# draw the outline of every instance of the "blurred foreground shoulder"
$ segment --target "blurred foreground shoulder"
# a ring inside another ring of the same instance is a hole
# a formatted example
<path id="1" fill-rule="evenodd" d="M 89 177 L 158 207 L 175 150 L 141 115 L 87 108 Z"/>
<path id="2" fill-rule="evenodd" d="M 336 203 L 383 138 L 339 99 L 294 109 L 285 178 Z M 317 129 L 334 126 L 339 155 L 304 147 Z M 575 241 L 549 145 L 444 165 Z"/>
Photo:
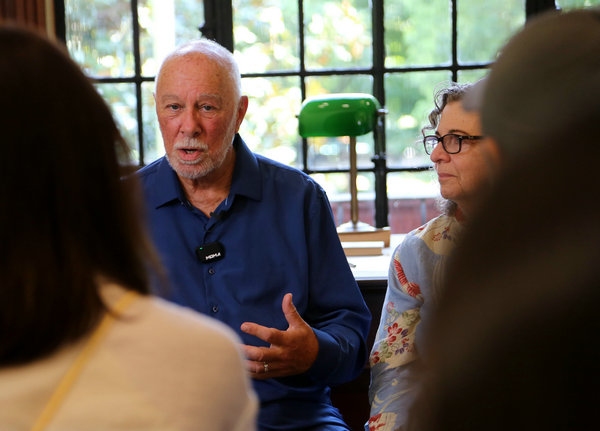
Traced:
<path id="1" fill-rule="evenodd" d="M 229 327 L 218 321 L 187 308 L 151 296 L 143 298 L 132 306 L 121 322 L 124 327 L 120 332 L 115 331 L 108 347 L 123 350 L 119 354 L 124 356 L 123 363 L 131 365 L 128 374 L 133 385 L 138 386 L 154 404 L 159 405 L 181 425 L 180 429 L 254 430 L 258 403 L 247 374 L 238 336 Z M 121 347 L 130 342 L 134 345 L 129 352 Z"/>

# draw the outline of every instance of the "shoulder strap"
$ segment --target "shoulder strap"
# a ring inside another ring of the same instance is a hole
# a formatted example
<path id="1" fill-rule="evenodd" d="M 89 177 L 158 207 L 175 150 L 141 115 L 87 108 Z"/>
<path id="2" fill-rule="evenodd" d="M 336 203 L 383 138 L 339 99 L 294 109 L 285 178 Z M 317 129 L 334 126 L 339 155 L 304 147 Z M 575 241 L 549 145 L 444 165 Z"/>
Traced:
<path id="1" fill-rule="evenodd" d="M 77 379 L 83 368 L 96 348 L 101 342 L 108 330 L 115 320 L 115 316 L 123 311 L 136 299 L 139 294 L 134 291 L 127 291 L 114 306 L 111 311 L 106 313 L 73 363 L 61 380 L 54 391 L 49 401 L 31 429 L 31 431 L 41 431 L 47 426 L 64 400 L 69 390 Z"/>

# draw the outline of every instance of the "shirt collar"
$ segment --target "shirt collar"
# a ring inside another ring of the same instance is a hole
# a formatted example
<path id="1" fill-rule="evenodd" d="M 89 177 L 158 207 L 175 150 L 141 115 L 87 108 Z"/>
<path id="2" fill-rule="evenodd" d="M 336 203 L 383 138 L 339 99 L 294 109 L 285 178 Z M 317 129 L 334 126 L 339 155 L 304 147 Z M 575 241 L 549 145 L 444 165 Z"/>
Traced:
<path id="1" fill-rule="evenodd" d="M 155 173 L 145 187 L 147 191 L 147 199 L 152 208 L 157 208 L 166 205 L 174 201 L 181 202 L 185 202 L 185 196 L 181 187 L 175 171 L 171 167 L 166 157 L 163 157 L 144 169 L 144 171 L 152 169 Z"/>
<path id="2" fill-rule="evenodd" d="M 238 133 L 237 133 L 232 144 L 236 154 L 235 164 L 229 196 L 224 203 L 225 210 L 230 207 L 236 195 L 241 195 L 256 200 L 260 200 L 262 196 L 262 179 L 257 158 L 249 149 Z M 165 156 L 156 162 L 156 174 L 154 177 L 154 182 L 149 189 L 153 191 L 149 197 L 150 204 L 155 208 L 163 206 L 175 201 L 186 203 L 186 198 L 176 173 L 171 167 Z"/>
<path id="3" fill-rule="evenodd" d="M 230 197 L 237 195 L 242 195 L 255 200 L 260 200 L 262 196 L 262 178 L 258 161 L 256 155 L 252 153 L 240 136 L 237 133 L 232 144 L 236 153 L 236 163 L 233 175 L 230 193 Z"/>

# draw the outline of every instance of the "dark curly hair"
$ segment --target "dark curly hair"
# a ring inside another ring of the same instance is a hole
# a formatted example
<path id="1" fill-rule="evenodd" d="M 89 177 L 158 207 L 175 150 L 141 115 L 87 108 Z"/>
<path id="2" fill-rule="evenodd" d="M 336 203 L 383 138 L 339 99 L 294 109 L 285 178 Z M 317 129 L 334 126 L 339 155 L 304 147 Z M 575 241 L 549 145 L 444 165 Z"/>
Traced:
<path id="1" fill-rule="evenodd" d="M 436 130 L 439 124 L 442 112 L 448 103 L 462 100 L 466 93 L 474 84 L 468 83 L 460 84 L 455 82 L 451 82 L 448 84 L 441 84 L 444 86 L 436 91 L 434 97 L 434 109 L 432 109 L 428 116 L 429 123 L 421 129 L 422 136 L 425 136 Z M 453 201 L 443 198 L 439 198 L 438 202 L 438 206 L 441 212 L 447 215 L 455 215 L 457 208 L 457 204 Z"/>

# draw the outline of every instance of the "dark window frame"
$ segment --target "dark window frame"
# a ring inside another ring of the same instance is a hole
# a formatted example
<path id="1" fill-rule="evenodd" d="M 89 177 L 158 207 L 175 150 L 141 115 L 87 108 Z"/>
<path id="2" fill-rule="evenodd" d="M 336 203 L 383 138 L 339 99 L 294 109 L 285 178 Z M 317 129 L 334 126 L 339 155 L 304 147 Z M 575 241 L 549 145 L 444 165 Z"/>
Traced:
<path id="1" fill-rule="evenodd" d="M 386 105 L 384 79 L 386 73 L 405 73 L 442 70 L 451 71 L 453 81 L 457 80 L 458 72 L 462 70 L 479 69 L 489 67 L 490 63 L 459 64 L 457 49 L 457 0 L 450 0 L 452 15 L 452 61 L 448 66 L 385 68 L 384 30 L 384 0 L 372 0 L 372 29 L 373 51 L 372 68 L 334 69 L 314 71 L 307 70 L 304 63 L 304 28 L 301 24 L 299 30 L 300 67 L 298 71 L 288 72 L 272 72 L 243 74 L 242 77 L 273 77 L 296 76 L 300 78 L 302 101 L 306 98 L 305 80 L 307 77 L 352 74 L 367 74 L 373 76 L 373 94 L 380 102 L 382 106 Z M 385 126 L 376 131 L 372 168 L 358 168 L 359 172 L 373 173 L 375 180 L 375 227 L 388 227 L 387 174 L 395 172 L 413 172 L 427 170 L 429 166 L 401 168 L 387 166 Z M 232 1 L 218 0 L 204 0 L 205 21 L 198 26 L 199 33 L 220 43 L 232 52 L 234 48 L 233 31 L 233 12 Z M 138 0 L 130 0 L 133 21 L 135 72 L 134 77 L 124 78 L 101 78 L 94 80 L 99 83 L 134 83 L 136 90 L 136 113 L 138 121 L 138 135 L 139 167 L 144 163 L 144 140 L 142 102 L 142 83 L 152 82 L 154 77 L 142 77 L 139 47 Z M 56 37 L 64 42 L 66 37 L 64 0 L 54 0 Z M 556 9 L 555 0 L 526 0 L 525 5 L 526 19 L 549 9 Z M 302 170 L 308 174 L 348 172 L 348 169 L 311 169 L 308 165 L 308 147 L 306 139 L 302 139 Z M 303 0 L 298 0 L 299 8 L 299 23 L 304 23 L 303 8 Z"/>

